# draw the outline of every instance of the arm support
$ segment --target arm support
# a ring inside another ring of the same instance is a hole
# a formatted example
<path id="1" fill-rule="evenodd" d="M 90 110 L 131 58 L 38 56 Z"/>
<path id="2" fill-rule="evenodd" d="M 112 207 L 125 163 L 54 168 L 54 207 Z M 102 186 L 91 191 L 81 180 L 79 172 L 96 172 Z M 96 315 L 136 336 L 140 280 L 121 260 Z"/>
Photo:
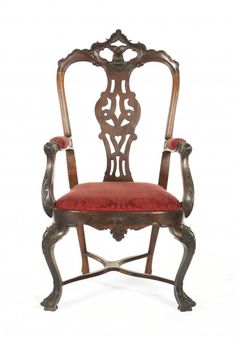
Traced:
<path id="1" fill-rule="evenodd" d="M 46 143 L 44 147 L 44 151 L 47 157 L 47 164 L 45 173 L 42 186 L 42 202 L 44 210 L 49 217 L 52 217 L 52 215 L 55 203 L 54 190 L 53 192 L 54 174 L 54 168 L 56 157 L 56 153 L 61 150 L 63 150 L 72 149 L 71 142 L 70 138 L 64 137 L 56 137 L 52 139 L 51 138 L 50 142 Z"/>
<path id="2" fill-rule="evenodd" d="M 176 139 L 170 139 L 166 141 L 165 148 L 166 151 L 174 152 L 178 152 L 180 154 L 181 162 L 181 168 L 183 180 L 183 187 L 184 191 L 182 201 L 182 207 L 184 211 L 185 215 L 185 218 L 189 216 L 192 210 L 194 203 L 194 186 L 193 181 L 190 170 L 189 165 L 188 159 L 191 152 L 192 152 L 192 148 L 191 145 L 184 140 L 179 138 L 174 138 Z"/>

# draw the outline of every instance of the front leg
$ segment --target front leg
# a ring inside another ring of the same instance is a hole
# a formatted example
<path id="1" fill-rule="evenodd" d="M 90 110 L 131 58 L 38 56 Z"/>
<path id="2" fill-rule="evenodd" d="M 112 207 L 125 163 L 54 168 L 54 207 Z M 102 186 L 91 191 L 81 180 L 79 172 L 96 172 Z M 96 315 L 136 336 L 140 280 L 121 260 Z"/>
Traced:
<path id="1" fill-rule="evenodd" d="M 170 231 L 175 237 L 178 240 L 183 244 L 184 248 L 184 254 L 175 279 L 174 290 L 175 296 L 177 301 L 179 305 L 179 311 L 191 311 L 193 306 L 197 305 L 191 298 L 187 296 L 183 290 L 183 282 L 184 278 L 192 259 L 194 252 L 195 252 L 196 242 L 194 234 L 188 226 L 183 225 L 177 228 L 175 227 L 170 228 Z"/>
<path id="2" fill-rule="evenodd" d="M 53 278 L 53 283 L 54 285 L 52 293 L 41 302 L 41 304 L 44 308 L 44 310 L 55 311 L 57 308 L 57 304 L 61 298 L 62 290 L 62 281 L 60 273 L 55 259 L 54 252 L 54 248 L 57 241 L 59 240 L 68 232 L 69 228 L 60 228 L 55 224 L 54 224 L 48 228 L 47 228 L 43 236 L 42 247 L 45 258 Z"/>

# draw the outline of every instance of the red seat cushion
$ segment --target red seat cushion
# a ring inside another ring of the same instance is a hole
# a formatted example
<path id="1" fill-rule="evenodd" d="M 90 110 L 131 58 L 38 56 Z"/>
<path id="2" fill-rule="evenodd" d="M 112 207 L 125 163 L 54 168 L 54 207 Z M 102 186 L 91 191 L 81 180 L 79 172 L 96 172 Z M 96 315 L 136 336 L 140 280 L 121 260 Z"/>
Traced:
<path id="1" fill-rule="evenodd" d="M 84 183 L 76 186 L 68 193 L 60 198 L 56 203 L 56 207 L 61 209 L 77 211 L 166 211 L 175 210 L 181 207 L 180 202 L 172 195 L 160 186 L 155 184 L 136 182 L 100 182 L 98 183 Z"/>

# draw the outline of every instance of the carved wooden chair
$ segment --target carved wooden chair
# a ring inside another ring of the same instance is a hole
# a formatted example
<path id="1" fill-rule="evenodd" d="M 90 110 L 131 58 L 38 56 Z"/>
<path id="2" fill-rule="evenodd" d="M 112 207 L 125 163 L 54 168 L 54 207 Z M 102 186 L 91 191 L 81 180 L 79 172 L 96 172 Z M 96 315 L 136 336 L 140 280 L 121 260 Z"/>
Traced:
<path id="1" fill-rule="evenodd" d="M 43 236 L 42 247 L 47 263 L 53 278 L 53 291 L 41 304 L 45 310 L 55 311 L 62 294 L 62 287 L 66 284 L 100 275 L 112 271 L 118 271 L 124 274 L 149 279 L 165 282 L 174 286 L 174 292 L 180 311 L 190 311 L 196 303 L 183 292 L 183 281 L 195 250 L 195 238 L 191 229 L 184 224 L 184 217 L 188 217 L 193 208 L 194 188 L 188 162 L 188 158 L 192 148 L 184 139 L 172 138 L 173 129 L 179 86 L 179 72 L 178 63 L 170 58 L 164 51 L 149 50 L 141 43 L 132 43 L 118 29 L 110 38 L 103 43 L 98 42 L 92 45 L 91 49 L 75 50 L 64 59 L 60 59 L 57 74 L 57 81 L 64 132 L 64 136 L 51 139 L 44 148 L 47 158 L 47 165 L 42 188 L 42 198 L 44 210 L 48 216 L 53 217 L 53 224 L 47 229 Z M 134 182 L 129 167 L 129 154 L 132 141 L 136 140 L 135 128 L 139 121 L 141 109 L 134 92 L 130 91 L 129 81 L 132 70 L 149 62 L 157 62 L 165 64 L 170 70 L 172 77 L 172 90 L 158 184 Z M 103 182 L 78 184 L 75 156 L 64 88 L 64 76 L 67 69 L 72 63 L 85 61 L 101 67 L 105 70 L 107 77 L 107 87 L 95 105 L 95 114 L 101 128 L 99 138 L 103 140 L 107 157 L 107 166 Z M 84 225 L 88 225 L 100 230 L 109 229 L 114 238 L 118 241 L 122 239 L 129 229 L 138 230 L 151 225 L 152 227 L 150 242 L 148 251 L 143 254 L 115 261 L 108 261 L 99 256 L 87 251 L 85 240 Z M 183 244 L 184 252 L 177 274 L 174 280 L 163 278 L 152 274 L 152 261 L 158 233 L 160 227 L 167 227 L 177 240 Z M 54 246 L 68 231 L 71 227 L 75 227 L 77 231 L 82 259 L 82 275 L 63 281 L 60 275 L 54 256 Z M 62 150 L 66 151 L 69 182 L 71 190 L 59 199 L 55 201 L 53 190 L 54 165 L 57 152 Z M 180 156 L 183 180 L 183 198 L 181 202 L 166 190 L 168 179 L 170 158 L 171 152 L 178 152 Z M 122 266 L 129 262 L 146 257 L 146 265 L 144 274 L 128 270 Z M 102 264 L 102 269 L 90 273 L 88 258 L 92 258 Z M 101 53 L 105 48 L 113 52 L 113 57 L 111 61 L 101 57 Z M 136 57 L 125 62 L 123 54 L 130 49 L 136 53 Z M 114 114 L 118 109 L 119 115 Z M 119 173 L 117 177 L 117 168 Z"/>

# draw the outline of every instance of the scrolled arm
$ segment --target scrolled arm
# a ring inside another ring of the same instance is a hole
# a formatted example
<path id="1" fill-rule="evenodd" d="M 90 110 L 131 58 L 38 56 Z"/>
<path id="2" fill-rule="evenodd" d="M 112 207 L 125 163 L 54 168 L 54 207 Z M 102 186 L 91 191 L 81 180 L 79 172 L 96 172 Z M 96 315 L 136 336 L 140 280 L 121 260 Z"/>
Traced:
<path id="1" fill-rule="evenodd" d="M 63 136 L 61 137 L 56 137 L 52 138 L 49 142 L 44 145 L 44 151 L 47 157 L 47 162 L 46 169 L 42 185 L 42 189 L 41 193 L 42 197 L 42 202 L 44 210 L 49 217 L 52 217 L 53 210 L 55 205 L 55 200 L 53 188 L 54 180 L 54 168 L 56 157 L 57 151 L 63 150 L 72 149 L 71 139 Z"/>
<path id="2" fill-rule="evenodd" d="M 183 182 L 183 186 L 184 192 L 183 190 L 182 207 L 183 209 L 185 214 L 185 218 L 189 216 L 193 208 L 194 202 L 194 185 L 190 170 L 189 163 L 188 159 L 191 152 L 192 152 L 192 148 L 190 144 L 185 141 L 184 139 L 178 138 L 174 138 L 166 140 L 165 146 L 165 150 L 168 151 L 173 152 L 177 152 L 180 154 L 181 162 L 181 167 Z"/>

